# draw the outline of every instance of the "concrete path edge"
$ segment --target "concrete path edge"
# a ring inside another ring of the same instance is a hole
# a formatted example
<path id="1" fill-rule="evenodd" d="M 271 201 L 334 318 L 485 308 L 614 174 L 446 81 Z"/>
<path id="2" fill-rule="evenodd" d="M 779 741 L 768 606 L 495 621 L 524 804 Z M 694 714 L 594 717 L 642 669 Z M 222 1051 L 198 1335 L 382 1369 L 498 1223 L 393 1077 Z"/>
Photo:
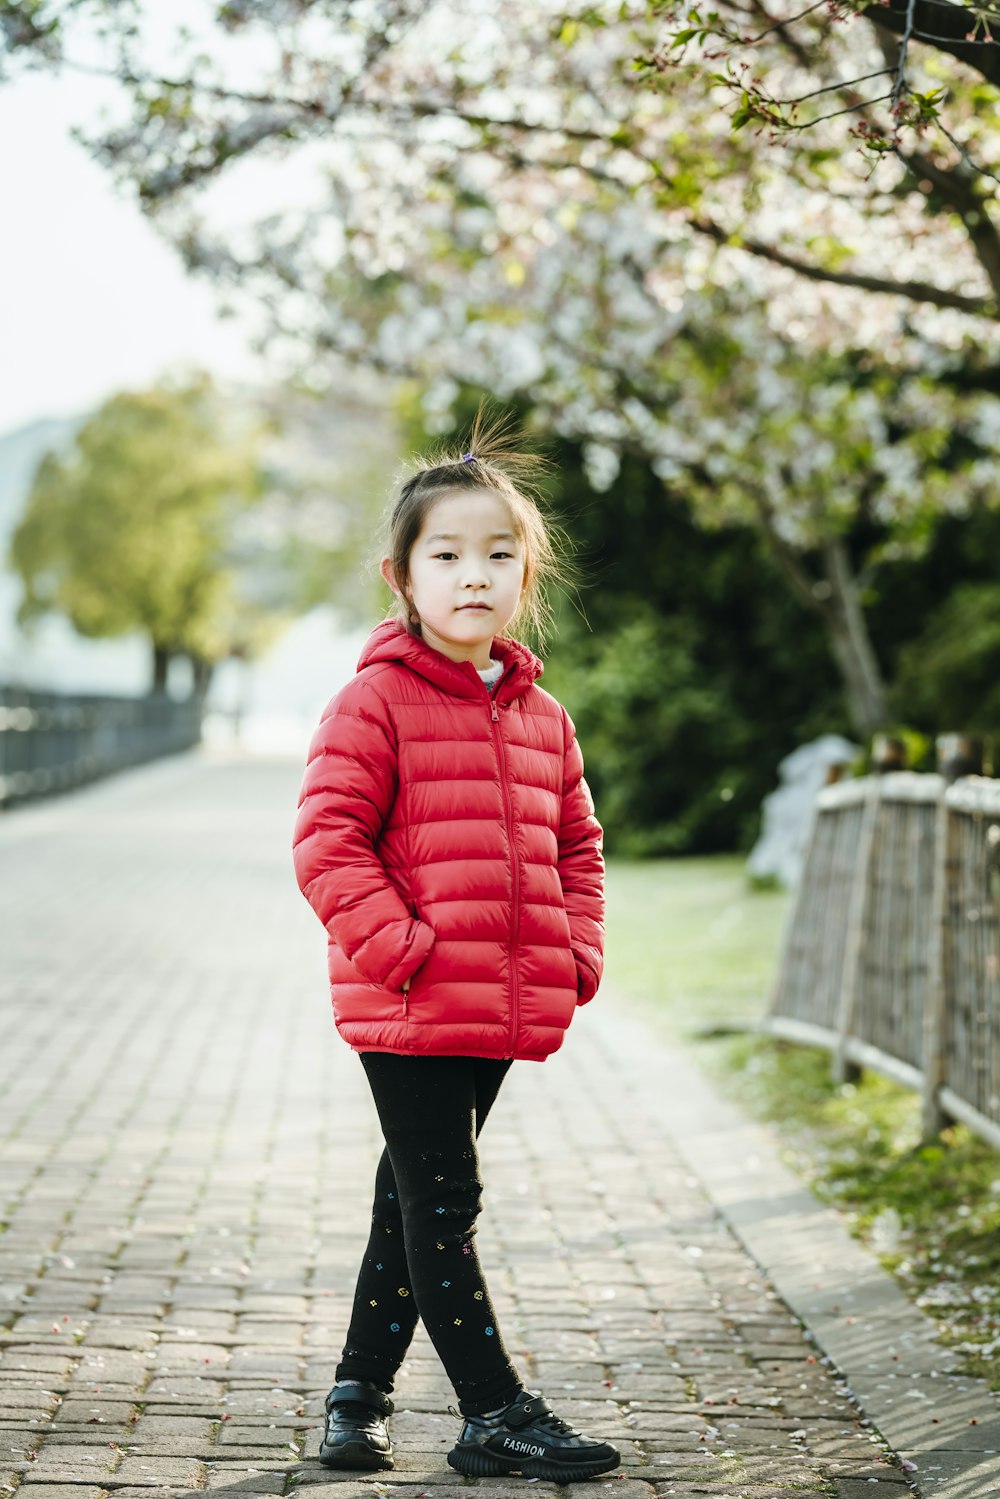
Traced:
<path id="1" fill-rule="evenodd" d="M 851 1236 L 838 1212 L 822 1204 L 781 1161 L 775 1136 L 724 1099 L 686 1053 L 666 1047 L 658 1053 L 656 1107 L 686 1164 L 701 1180 L 714 1205 L 790 1309 L 806 1327 L 819 1349 L 838 1369 L 867 1418 L 902 1459 L 910 1481 L 926 1499 L 981 1499 L 1000 1494 L 1000 1412 L 986 1381 L 954 1373 L 955 1358 L 937 1342 L 931 1320 L 908 1300 L 874 1255 Z"/>

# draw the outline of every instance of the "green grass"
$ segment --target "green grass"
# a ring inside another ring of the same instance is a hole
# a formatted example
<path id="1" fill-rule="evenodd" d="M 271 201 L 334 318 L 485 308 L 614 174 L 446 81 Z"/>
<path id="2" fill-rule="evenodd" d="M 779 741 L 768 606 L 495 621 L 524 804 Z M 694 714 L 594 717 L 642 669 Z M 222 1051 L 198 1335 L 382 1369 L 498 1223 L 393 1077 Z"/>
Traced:
<path id="1" fill-rule="evenodd" d="M 751 890 L 736 857 L 627 862 L 611 860 L 608 866 L 608 975 L 615 990 L 633 1002 L 670 1039 L 690 1042 L 695 1055 L 736 1103 L 774 1125 L 787 1159 L 823 1200 L 837 1204 L 853 1231 L 870 1244 L 907 1293 L 934 1319 L 942 1343 L 960 1352 L 964 1368 L 1000 1388 L 1000 1155 L 961 1126 L 950 1127 L 933 1145 L 920 1144 L 920 1105 L 916 1095 L 870 1073 L 857 1084 L 835 1085 L 827 1053 L 749 1034 L 698 1040 L 697 1031 L 732 1020 L 752 1023 L 764 1015 L 789 897 L 780 892 Z"/>
<path id="2" fill-rule="evenodd" d="M 651 1008 L 658 1024 L 666 1026 L 675 1037 L 730 1019 L 754 1021 L 763 1013 L 788 899 L 784 891 L 752 891 L 747 884 L 742 858 L 730 855 L 701 858 L 652 860 L 636 863 L 609 859 L 607 890 L 607 941 L 615 988 Z"/>

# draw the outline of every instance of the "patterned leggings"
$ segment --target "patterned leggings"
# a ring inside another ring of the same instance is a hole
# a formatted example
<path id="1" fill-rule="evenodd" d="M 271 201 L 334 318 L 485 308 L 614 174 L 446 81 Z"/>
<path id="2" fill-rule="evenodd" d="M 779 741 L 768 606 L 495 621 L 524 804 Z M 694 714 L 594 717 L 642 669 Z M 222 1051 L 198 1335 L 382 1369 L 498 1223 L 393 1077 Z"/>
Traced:
<path id="1" fill-rule="evenodd" d="M 502 1340 L 476 1250 L 474 1225 L 482 1203 L 476 1139 L 510 1065 L 508 1061 L 469 1057 L 419 1057 L 369 1052 L 361 1055 L 387 1144 L 377 1168 L 371 1232 L 358 1279 L 350 1325 L 336 1379 L 368 1379 L 389 1393 L 420 1316 L 452 1383 L 463 1414 L 473 1416 L 509 1403 L 522 1386 Z"/>

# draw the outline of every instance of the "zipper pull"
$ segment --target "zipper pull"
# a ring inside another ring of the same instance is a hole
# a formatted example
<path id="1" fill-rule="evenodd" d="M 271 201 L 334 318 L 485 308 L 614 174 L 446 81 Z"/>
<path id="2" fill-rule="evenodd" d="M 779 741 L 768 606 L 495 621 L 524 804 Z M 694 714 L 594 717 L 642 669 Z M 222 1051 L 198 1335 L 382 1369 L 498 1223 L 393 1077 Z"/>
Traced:
<path id="1" fill-rule="evenodd" d="M 492 721 L 497 722 L 499 721 L 499 716 L 497 706 L 495 699 L 491 697 L 490 701 L 491 705 L 491 713 Z"/>

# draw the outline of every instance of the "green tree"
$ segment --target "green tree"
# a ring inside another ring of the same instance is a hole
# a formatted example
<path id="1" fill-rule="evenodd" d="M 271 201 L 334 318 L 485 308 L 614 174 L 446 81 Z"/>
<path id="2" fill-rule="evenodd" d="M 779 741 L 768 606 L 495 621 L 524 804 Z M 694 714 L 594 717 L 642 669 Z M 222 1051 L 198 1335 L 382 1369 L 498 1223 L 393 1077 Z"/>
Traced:
<path id="1" fill-rule="evenodd" d="M 553 511 L 576 542 L 581 581 L 579 608 L 564 598 L 544 682 L 568 705 L 586 750 L 588 775 L 605 824 L 609 851 L 631 857 L 748 848 L 758 831 L 761 800 L 775 786 L 777 762 L 804 740 L 846 727 L 847 707 L 818 619 L 802 612 L 782 581 L 759 535 L 749 524 L 708 531 L 697 522 L 692 506 L 676 495 L 665 503 L 661 481 L 639 457 L 627 457 L 609 490 L 599 497 L 588 490 L 581 447 L 562 441 L 554 451 Z"/>
<path id="2" fill-rule="evenodd" d="M 11 543 L 11 560 L 23 582 L 22 623 L 51 611 L 63 613 L 85 637 L 111 637 L 135 631 L 145 634 L 152 648 L 152 690 L 163 690 L 170 658 L 182 654 L 191 660 L 196 688 L 204 690 L 212 664 L 231 653 L 248 653 L 257 644 L 265 613 L 244 588 L 239 565 L 238 522 L 260 496 L 259 433 L 243 418 L 236 422 L 205 378 L 180 387 L 160 385 L 146 392 L 116 394 L 79 430 L 68 450 L 49 453 L 39 465 L 24 514 Z"/>
<path id="3" fill-rule="evenodd" d="M 1000 724 L 1000 587 L 994 582 L 965 582 L 956 587 L 930 618 L 924 632 L 905 647 L 901 655 L 897 692 L 907 707 L 910 720 L 919 724 L 928 723 L 936 729 L 958 725 L 963 731 L 995 735 Z"/>
<path id="4" fill-rule="evenodd" d="M 951 516 L 937 522 L 924 555 L 887 567 L 878 579 L 877 596 L 871 605 L 874 627 L 887 647 L 895 718 L 931 736 L 948 731 L 977 733 L 995 740 L 1000 730 L 1000 588 L 995 560 L 1000 553 L 1000 512 L 982 507 L 966 518 Z"/>

